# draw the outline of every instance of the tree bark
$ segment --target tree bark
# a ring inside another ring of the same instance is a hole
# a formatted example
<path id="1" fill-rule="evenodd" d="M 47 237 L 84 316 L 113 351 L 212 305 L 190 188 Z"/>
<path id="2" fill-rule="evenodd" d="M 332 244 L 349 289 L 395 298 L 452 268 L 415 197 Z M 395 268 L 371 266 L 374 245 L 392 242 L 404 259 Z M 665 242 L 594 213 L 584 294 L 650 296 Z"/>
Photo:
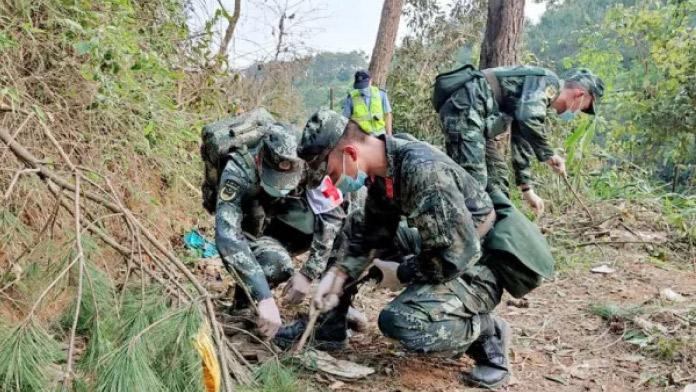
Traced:
<path id="1" fill-rule="evenodd" d="M 489 0 L 486 29 L 484 39 L 481 48 L 479 67 L 480 69 L 519 64 L 520 58 L 522 36 L 524 17 L 524 10 L 525 0 Z"/>
<path id="2" fill-rule="evenodd" d="M 219 3 L 222 10 L 223 16 L 227 19 L 228 23 L 225 33 L 219 47 L 218 56 L 223 57 L 227 55 L 229 45 L 233 37 L 236 26 L 240 16 L 241 6 L 241 0 L 235 0 L 233 15 L 229 14 L 223 6 L 221 0 Z"/>
<path id="3" fill-rule="evenodd" d="M 371 75 L 372 84 L 378 87 L 385 87 L 388 73 L 393 54 L 402 10 L 403 0 L 384 0 L 378 32 L 373 50 L 369 67 L 369 71 Z"/>

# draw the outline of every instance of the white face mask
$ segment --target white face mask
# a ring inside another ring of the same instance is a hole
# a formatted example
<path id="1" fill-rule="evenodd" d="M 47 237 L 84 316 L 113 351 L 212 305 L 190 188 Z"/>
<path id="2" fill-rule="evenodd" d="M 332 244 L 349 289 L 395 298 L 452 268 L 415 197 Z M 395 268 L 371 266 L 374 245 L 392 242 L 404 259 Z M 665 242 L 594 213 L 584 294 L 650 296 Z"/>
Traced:
<path id="1" fill-rule="evenodd" d="M 368 87 L 361 89 L 359 89 L 360 93 L 364 96 L 367 97 L 371 96 L 371 88 L 369 85 Z"/>

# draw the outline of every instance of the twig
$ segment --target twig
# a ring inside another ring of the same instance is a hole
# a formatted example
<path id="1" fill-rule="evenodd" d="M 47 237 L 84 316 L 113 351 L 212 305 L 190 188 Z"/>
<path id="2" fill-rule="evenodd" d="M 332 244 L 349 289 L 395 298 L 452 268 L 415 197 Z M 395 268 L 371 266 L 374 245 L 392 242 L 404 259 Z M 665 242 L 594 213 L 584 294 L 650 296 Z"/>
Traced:
<path id="1" fill-rule="evenodd" d="M 75 335 L 82 302 L 82 298 L 84 271 L 85 265 L 83 248 L 81 242 L 81 231 L 82 229 L 80 221 L 80 174 L 75 170 L 75 200 L 74 204 L 75 212 L 75 236 L 77 251 L 77 256 L 79 263 L 79 273 L 75 312 L 68 345 L 68 353 L 65 378 L 64 376 L 62 388 L 64 390 L 70 387 L 72 376 L 72 369 L 74 361 Z"/>
<path id="2" fill-rule="evenodd" d="M 13 177 L 3 197 L 3 200 L 7 200 L 10 196 L 19 178 L 22 174 L 30 173 L 34 173 L 38 171 L 37 169 L 21 169 L 23 170 L 18 170 Z"/>
<path id="3" fill-rule="evenodd" d="M 301 352 L 305 345 L 309 337 L 313 333 L 314 327 L 320 314 L 320 312 L 316 308 L 313 303 L 310 305 L 309 318 L 308 323 L 305 330 L 302 335 L 296 346 L 293 348 L 292 352 L 296 354 Z"/>
<path id="4" fill-rule="evenodd" d="M 565 247 L 572 248 L 583 247 L 593 245 L 600 245 L 623 244 L 641 244 L 660 245 L 666 243 L 666 242 L 642 241 L 596 241 L 592 242 L 588 242 L 576 244 L 572 244 Z"/>
<path id="5" fill-rule="evenodd" d="M 148 241 L 183 273 L 196 290 L 204 299 L 208 318 L 212 326 L 214 342 L 221 358 L 224 358 L 224 345 L 222 341 L 219 328 L 216 328 L 217 322 L 213 305 L 209 294 L 192 273 L 176 256 L 165 248 L 140 221 L 136 219 L 130 211 L 92 192 L 86 191 L 82 194 L 88 199 L 101 205 L 113 212 L 122 212 L 131 219 L 137 229 L 143 233 Z M 45 181 L 49 179 L 62 188 L 73 191 L 76 187 L 39 162 L 37 158 L 13 139 L 6 128 L 0 127 L 0 139 L 10 147 L 15 156 L 32 168 L 39 169 L 38 176 Z M 226 391 L 231 392 L 233 387 L 228 371 L 228 363 L 223 360 L 220 364 Z"/>
<path id="6" fill-rule="evenodd" d="M 594 222 L 594 218 L 588 208 L 576 192 L 575 190 L 570 183 L 568 178 L 567 175 L 563 175 L 562 177 L 566 185 L 572 193 L 577 201 L 579 202 L 587 214 L 591 222 Z"/>

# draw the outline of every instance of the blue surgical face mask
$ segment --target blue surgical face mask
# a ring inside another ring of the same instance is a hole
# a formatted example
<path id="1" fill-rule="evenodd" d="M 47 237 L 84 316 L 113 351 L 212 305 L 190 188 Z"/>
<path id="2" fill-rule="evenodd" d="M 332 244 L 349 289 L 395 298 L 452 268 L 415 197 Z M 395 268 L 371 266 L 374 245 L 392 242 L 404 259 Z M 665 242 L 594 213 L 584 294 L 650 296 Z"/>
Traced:
<path id="1" fill-rule="evenodd" d="M 363 187 L 368 176 L 364 171 L 361 171 L 358 166 L 357 174 L 357 178 L 353 178 L 345 174 L 345 155 L 344 153 L 342 164 L 342 172 L 341 176 L 336 184 L 336 186 L 344 195 L 348 193 L 355 192 Z"/>
<path id="2" fill-rule="evenodd" d="M 281 198 L 286 196 L 290 193 L 291 189 L 278 189 L 262 182 L 261 183 L 262 187 L 267 194 L 273 197 L 276 197 Z"/>
<path id="3" fill-rule="evenodd" d="M 573 111 L 569 108 L 567 108 L 563 113 L 559 114 L 559 118 L 564 121 L 569 122 L 575 119 L 576 116 L 582 106 L 584 102 L 584 96 L 583 96 L 578 107 L 579 108 L 574 111 Z"/>

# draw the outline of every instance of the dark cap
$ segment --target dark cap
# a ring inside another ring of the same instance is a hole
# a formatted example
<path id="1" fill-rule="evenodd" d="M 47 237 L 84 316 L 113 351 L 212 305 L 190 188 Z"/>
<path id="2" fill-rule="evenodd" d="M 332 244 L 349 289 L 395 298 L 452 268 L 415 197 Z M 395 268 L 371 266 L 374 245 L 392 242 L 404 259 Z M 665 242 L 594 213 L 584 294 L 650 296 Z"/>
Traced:
<path id="1" fill-rule="evenodd" d="M 272 188 L 276 190 L 291 190 L 297 187 L 302 177 L 303 163 L 301 159 L 297 156 L 297 138 L 295 133 L 289 127 L 279 123 L 268 126 L 263 139 L 263 156 L 260 176 L 264 188 Z"/>
<path id="2" fill-rule="evenodd" d="M 594 115 L 596 113 L 595 108 L 596 103 L 601 99 L 604 94 L 604 90 L 605 88 L 604 83 L 601 78 L 592 73 L 589 69 L 583 68 L 578 68 L 576 69 L 571 69 L 566 76 L 565 81 L 571 81 L 581 86 L 589 92 L 593 97 L 592 104 L 583 112 Z"/>
<path id="3" fill-rule="evenodd" d="M 358 70 L 355 74 L 353 87 L 356 89 L 362 89 L 368 87 L 371 79 L 371 77 L 368 71 L 366 70 Z"/>
<path id="4" fill-rule="evenodd" d="M 325 160 L 331 150 L 335 147 L 343 133 L 345 127 L 347 123 L 347 119 L 338 113 L 327 109 L 321 109 L 312 115 L 306 124 L 299 144 L 297 153 L 299 157 L 307 162 L 310 186 L 318 185 L 326 174 Z"/>

